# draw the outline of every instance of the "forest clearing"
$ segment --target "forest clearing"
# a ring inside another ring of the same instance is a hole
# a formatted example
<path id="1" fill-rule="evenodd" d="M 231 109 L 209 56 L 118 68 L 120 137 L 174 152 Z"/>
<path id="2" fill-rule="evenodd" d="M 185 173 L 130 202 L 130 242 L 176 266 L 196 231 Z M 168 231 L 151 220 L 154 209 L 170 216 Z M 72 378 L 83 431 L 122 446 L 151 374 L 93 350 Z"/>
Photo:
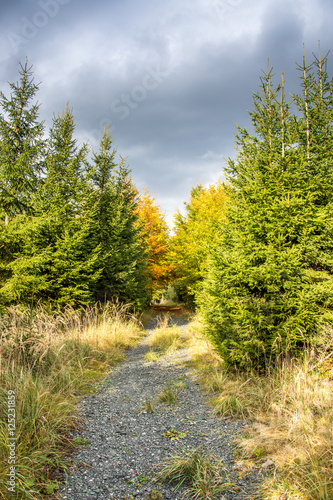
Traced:
<path id="1" fill-rule="evenodd" d="M 108 128 L 102 133 L 98 152 L 75 139 L 75 119 L 69 106 L 55 118 L 47 136 L 38 116 L 37 89 L 29 63 L 20 66 L 20 81 L 10 84 L 10 96 L 0 92 L 0 316 L 1 327 L 0 384 L 1 411 L 0 428 L 0 491 L 3 499 L 84 499 L 149 500 L 204 499 L 331 500 L 333 496 L 333 167 L 333 81 L 327 71 L 328 55 L 317 54 L 297 65 L 301 92 L 287 96 L 284 74 L 277 85 L 270 65 L 262 75 L 250 114 L 252 130 L 236 127 L 236 159 L 227 161 L 226 182 L 194 186 L 181 214 L 178 210 L 172 235 L 159 206 L 148 190 L 138 191 L 124 156 L 118 157 Z"/>

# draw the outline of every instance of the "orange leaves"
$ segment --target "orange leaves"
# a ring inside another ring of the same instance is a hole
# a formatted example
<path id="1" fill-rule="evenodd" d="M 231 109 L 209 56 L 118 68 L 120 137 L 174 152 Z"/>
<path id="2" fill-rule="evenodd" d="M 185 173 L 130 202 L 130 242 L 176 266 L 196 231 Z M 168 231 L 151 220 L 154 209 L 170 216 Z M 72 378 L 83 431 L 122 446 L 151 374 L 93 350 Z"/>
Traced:
<path id="1" fill-rule="evenodd" d="M 168 227 L 164 219 L 164 215 L 156 203 L 156 199 L 149 194 L 148 190 L 145 189 L 139 199 L 139 204 L 137 210 L 138 214 L 143 226 L 143 231 L 147 246 L 148 258 L 148 265 L 151 282 L 151 293 L 153 295 L 164 289 L 167 283 L 172 266 L 168 261 L 168 256 L 170 239 Z"/>

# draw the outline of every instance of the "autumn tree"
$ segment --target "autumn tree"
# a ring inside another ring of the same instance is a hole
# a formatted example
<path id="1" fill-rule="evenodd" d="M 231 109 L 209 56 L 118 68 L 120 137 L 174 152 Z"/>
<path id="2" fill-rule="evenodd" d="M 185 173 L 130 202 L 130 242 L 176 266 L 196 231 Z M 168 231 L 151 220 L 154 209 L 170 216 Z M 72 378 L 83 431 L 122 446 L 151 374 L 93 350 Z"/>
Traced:
<path id="1" fill-rule="evenodd" d="M 228 204 L 231 200 L 227 187 L 220 180 L 215 184 L 204 188 L 200 184 L 192 189 L 189 202 L 185 204 L 185 213 L 183 216 L 178 210 L 175 216 L 175 224 L 174 235 L 172 239 L 170 256 L 173 267 L 173 274 L 174 284 L 183 299 L 193 303 L 195 295 L 200 286 L 207 271 L 207 258 L 210 252 L 210 248 L 215 240 L 217 233 L 226 221 L 226 212 Z"/>
<path id="2" fill-rule="evenodd" d="M 170 274 L 172 267 L 169 257 L 169 251 L 170 239 L 168 226 L 164 219 L 164 215 L 161 211 L 160 207 L 156 204 L 156 200 L 145 188 L 139 198 L 137 211 L 142 224 L 144 241 L 147 246 L 148 266 L 148 271 L 150 282 L 149 287 L 151 298 L 157 298 L 166 287 L 170 280 Z"/>

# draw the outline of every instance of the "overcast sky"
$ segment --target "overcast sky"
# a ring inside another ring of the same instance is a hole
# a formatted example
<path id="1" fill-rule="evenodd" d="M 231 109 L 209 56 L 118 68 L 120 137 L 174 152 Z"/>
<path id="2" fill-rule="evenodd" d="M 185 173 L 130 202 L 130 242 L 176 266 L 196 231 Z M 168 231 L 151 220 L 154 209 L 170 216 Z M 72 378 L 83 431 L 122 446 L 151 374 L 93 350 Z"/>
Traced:
<path id="1" fill-rule="evenodd" d="M 206 185 L 223 177 L 224 158 L 235 156 L 234 141 L 235 123 L 245 127 L 249 124 L 248 111 L 252 106 L 252 92 L 258 90 L 259 78 L 268 58 L 276 73 L 276 83 L 284 70 L 287 92 L 297 91 L 299 83 L 295 62 L 301 62 L 303 41 L 309 62 L 320 38 L 323 54 L 333 48 L 333 2 L 328 0 L 33 0 L 0 0 L 0 51 L 1 73 L 0 89 L 8 96 L 8 81 L 17 81 L 19 61 L 24 63 L 26 57 L 33 66 L 35 81 L 41 83 L 37 98 L 41 104 L 40 115 L 49 129 L 53 115 L 63 112 L 68 101 L 75 115 L 77 137 L 81 141 L 88 141 L 96 150 L 103 127 L 109 125 L 119 153 L 125 153 L 138 189 L 145 187 L 155 196 L 170 222 L 176 208 L 181 208 L 184 200 L 188 199 L 191 187 L 199 183 Z M 329 61 L 329 74 L 333 72 L 333 53 Z"/>

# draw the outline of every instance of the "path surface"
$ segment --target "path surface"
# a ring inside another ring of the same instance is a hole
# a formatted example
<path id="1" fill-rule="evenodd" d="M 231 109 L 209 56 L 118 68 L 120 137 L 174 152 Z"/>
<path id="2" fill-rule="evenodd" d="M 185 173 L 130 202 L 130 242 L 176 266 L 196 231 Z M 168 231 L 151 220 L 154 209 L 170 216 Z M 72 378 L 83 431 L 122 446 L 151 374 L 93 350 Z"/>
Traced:
<path id="1" fill-rule="evenodd" d="M 82 447 L 75 453 L 73 466 L 69 472 L 66 485 L 59 490 L 58 498 L 64 500 L 104 500 L 109 499 L 120 500 L 134 498 L 141 500 L 154 498 L 152 490 L 160 492 L 163 500 L 179 500 L 182 495 L 182 490 L 175 490 L 174 486 L 169 484 L 158 484 L 153 481 L 155 467 L 167 458 L 183 450 L 198 448 L 211 449 L 216 457 L 222 459 L 233 485 L 229 490 L 220 494 L 217 500 L 250 500 L 257 489 L 254 482 L 258 475 L 256 470 L 244 478 L 236 471 L 232 440 L 239 434 L 246 422 L 234 422 L 213 417 L 211 409 L 205 403 L 206 399 L 199 386 L 195 374 L 183 363 L 188 357 L 187 349 L 183 349 L 172 355 L 161 358 L 153 362 L 147 362 L 143 356 L 151 349 L 147 344 L 147 339 L 154 329 L 156 323 L 154 319 L 147 327 L 147 335 L 137 347 L 126 352 L 127 361 L 119 365 L 104 381 L 97 393 L 83 398 L 81 402 L 81 414 L 86 423 L 79 437 L 92 443 Z M 175 405 L 156 403 L 154 413 L 148 413 L 142 410 L 142 405 L 148 397 L 151 401 L 170 383 L 178 383 L 183 382 L 184 387 L 179 393 L 179 402 Z M 172 441 L 162 435 L 173 429 L 186 434 L 184 438 Z M 180 317 L 174 316 L 172 321 L 186 329 L 186 321 Z"/>

